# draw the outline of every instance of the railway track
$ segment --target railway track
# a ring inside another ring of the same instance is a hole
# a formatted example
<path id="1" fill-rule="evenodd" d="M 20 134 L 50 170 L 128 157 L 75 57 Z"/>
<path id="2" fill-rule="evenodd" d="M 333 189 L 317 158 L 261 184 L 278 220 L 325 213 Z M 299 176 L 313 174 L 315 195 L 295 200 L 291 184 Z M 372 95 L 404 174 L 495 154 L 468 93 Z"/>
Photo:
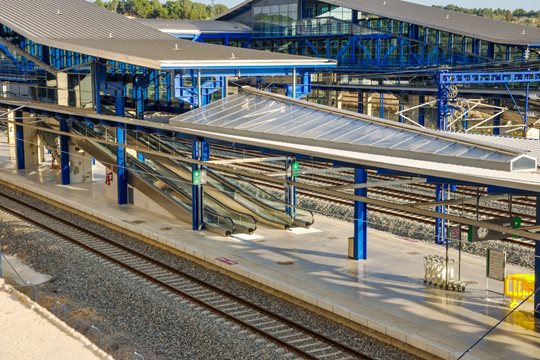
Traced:
<path id="1" fill-rule="evenodd" d="M 432 202 L 434 198 L 421 193 L 413 193 L 393 188 L 370 188 L 369 192 L 377 196 L 391 198 L 400 202 Z M 510 212 L 484 205 L 466 204 L 453 206 L 460 209 L 464 214 L 475 215 L 477 210 L 481 218 L 508 217 Z M 435 226 L 435 219 L 393 210 L 371 205 L 367 205 L 369 210 L 388 215 L 397 216 L 409 220 Z M 302 179 L 308 181 L 313 185 L 330 186 L 351 184 L 353 182 L 327 175 L 302 175 Z M 338 198 L 298 189 L 299 194 L 315 199 L 327 201 L 346 206 L 352 206 L 352 203 Z M 263 155 L 257 151 L 243 150 L 238 150 L 212 143 L 213 150 L 239 154 L 243 156 L 259 157 Z M 265 172 L 273 172 L 283 170 L 274 165 L 258 163 L 254 163 L 247 165 L 236 164 L 238 167 Z M 523 225 L 535 225 L 535 219 L 532 215 L 521 212 L 512 211 L 512 216 L 521 216 Z M 378 174 L 374 171 L 370 171 L 369 176 L 374 179 L 378 179 L 382 181 L 395 180 L 403 180 L 407 178 L 400 176 L 390 176 Z M 512 204 L 527 207 L 535 207 L 535 200 L 526 198 L 512 199 Z M 535 242 L 511 238 L 507 238 L 503 241 L 532 248 Z M 280 185 L 255 179 L 249 179 L 254 184 L 280 190 Z M 473 197 L 477 195 L 476 190 L 466 187 L 459 187 L 459 194 L 468 197 Z M 332 165 L 315 161 L 301 161 L 311 168 L 327 168 Z M 422 191 L 435 191 L 435 184 L 410 184 Z M 508 205 L 509 199 L 499 199 L 498 202 Z M 221 155 L 215 157 L 221 159 L 234 158 Z M 353 176 L 353 172 L 344 172 L 340 174 Z M 465 226 L 461 229 L 467 231 Z"/>
<path id="2" fill-rule="evenodd" d="M 228 320 L 245 328 L 302 358 L 309 359 L 372 359 L 371 357 L 290 320 L 285 317 L 250 302 L 152 258 L 86 229 L 11 196 L 0 194 L 0 211 L 16 216 L 59 237 L 107 260 L 139 276 Z"/>

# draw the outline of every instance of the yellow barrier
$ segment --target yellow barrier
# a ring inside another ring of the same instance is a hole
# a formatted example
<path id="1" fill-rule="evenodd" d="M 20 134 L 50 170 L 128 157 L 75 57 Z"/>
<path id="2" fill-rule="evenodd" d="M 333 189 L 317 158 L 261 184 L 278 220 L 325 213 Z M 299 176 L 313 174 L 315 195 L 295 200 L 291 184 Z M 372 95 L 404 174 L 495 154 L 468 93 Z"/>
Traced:
<path id="1" fill-rule="evenodd" d="M 514 308 L 523 300 L 534 292 L 534 288 L 535 278 L 534 274 L 512 274 L 505 277 L 505 295 L 511 298 L 510 307 Z M 529 301 L 533 302 L 534 301 L 533 297 L 529 297 Z"/>

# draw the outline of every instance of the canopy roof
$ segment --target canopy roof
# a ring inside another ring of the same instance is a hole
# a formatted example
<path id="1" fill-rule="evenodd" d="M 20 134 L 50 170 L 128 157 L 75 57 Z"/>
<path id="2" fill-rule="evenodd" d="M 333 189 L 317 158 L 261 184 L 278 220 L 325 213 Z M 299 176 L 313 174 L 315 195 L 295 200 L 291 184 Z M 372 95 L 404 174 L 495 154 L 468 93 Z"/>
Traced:
<path id="1" fill-rule="evenodd" d="M 173 19 L 138 19 L 139 22 L 165 33 L 175 35 L 190 34 L 188 35 L 211 34 L 221 34 L 225 33 L 230 34 L 251 34 L 251 28 L 241 23 L 230 21 L 195 20 Z"/>
<path id="2" fill-rule="evenodd" d="M 246 132 L 248 136 L 229 134 L 234 132 L 221 127 L 213 127 L 201 125 L 195 126 L 188 121 L 182 122 L 180 118 L 167 123 L 145 121 L 108 115 L 96 114 L 84 109 L 79 109 L 50 104 L 38 103 L 12 99 L 0 99 L 0 104 L 13 109 L 25 107 L 25 111 L 34 112 L 50 117 L 55 115 L 94 121 L 102 121 L 107 124 L 116 124 L 139 131 L 157 132 L 166 136 L 176 136 L 183 134 L 237 144 L 242 144 L 275 151 L 310 156 L 317 158 L 332 160 L 363 167 L 387 169 L 422 176 L 431 176 L 448 179 L 449 183 L 462 181 L 477 184 L 498 186 L 536 193 L 540 193 L 540 173 L 536 171 L 508 171 L 484 168 L 475 164 L 482 165 L 478 161 L 469 166 L 414 159 L 398 156 L 380 155 L 373 152 L 363 152 L 356 150 L 341 149 L 339 145 L 332 147 L 325 147 L 329 142 L 321 141 L 310 141 L 311 145 L 304 139 L 297 137 L 292 141 L 286 136 L 278 137 L 280 140 L 266 140 L 263 132 Z M 497 147 L 493 147 L 493 151 L 497 151 L 519 157 L 519 151 Z M 347 117 L 361 119 L 357 114 L 343 111 L 333 111 L 340 114 L 347 114 Z M 439 133 L 440 138 L 454 140 L 453 136 Z M 331 113 L 332 109 L 314 105 L 315 107 Z M 416 127 L 415 129 L 437 135 L 436 131 L 425 131 Z M 257 94 L 257 91 L 245 89 L 244 92 Z M 281 99 L 283 97 L 267 94 L 271 98 Z M 489 145 L 482 144 L 482 148 L 489 149 Z M 475 142 L 469 142 L 469 146 L 474 146 Z M 204 110 L 200 108 L 199 115 Z M 303 101 L 303 106 L 308 106 Z"/>
<path id="3" fill-rule="evenodd" d="M 335 61 L 237 48 L 232 49 L 222 46 L 198 43 L 179 39 L 98 6 L 85 0 L 10 0 L 1 2 L 0 11 L 0 23 L 29 39 L 39 44 L 112 60 L 155 69 L 189 69 L 259 67 L 295 67 L 300 68 L 335 67 Z"/>
<path id="4" fill-rule="evenodd" d="M 537 166 L 536 157 L 530 156 L 524 151 L 509 147 L 497 146 L 452 135 L 340 110 L 248 88 L 244 88 L 240 93 L 171 119 L 171 124 L 189 128 L 248 137 L 255 137 L 267 140 L 287 142 L 401 158 L 509 171 L 526 170 L 535 171 Z"/>

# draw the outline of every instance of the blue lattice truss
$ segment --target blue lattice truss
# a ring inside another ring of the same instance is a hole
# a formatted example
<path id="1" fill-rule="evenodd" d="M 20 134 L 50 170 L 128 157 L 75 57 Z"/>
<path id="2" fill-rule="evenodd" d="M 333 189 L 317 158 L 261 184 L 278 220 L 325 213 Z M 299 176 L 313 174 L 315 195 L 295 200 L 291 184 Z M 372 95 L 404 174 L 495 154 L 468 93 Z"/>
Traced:
<path id="1" fill-rule="evenodd" d="M 443 32 L 438 30 L 420 31 L 420 26 L 389 19 L 381 19 L 356 23 L 329 17 L 320 17 L 299 20 L 294 26 L 283 27 L 277 26 L 254 32 L 252 43 L 253 48 L 265 50 L 286 51 L 291 54 L 304 55 L 337 60 L 341 70 L 346 71 L 358 70 L 364 71 L 379 71 L 383 68 L 394 69 L 416 69 L 424 67 L 437 67 L 443 65 L 457 65 L 486 64 L 503 61 L 508 62 L 527 61 L 527 48 L 518 49 L 507 45 L 501 51 L 494 43 L 486 42 L 473 38 L 457 37 L 453 34 L 446 35 L 443 42 Z"/>
<path id="2" fill-rule="evenodd" d="M 98 113 L 117 113 L 116 108 L 121 107 L 122 113 L 126 107 L 134 108 L 136 117 L 142 120 L 145 111 L 163 111 L 173 113 L 178 113 L 210 103 L 214 98 L 218 98 L 226 92 L 226 76 L 291 76 L 294 72 L 293 66 L 266 65 L 262 66 L 239 66 L 235 68 L 208 67 L 203 69 L 165 68 L 158 70 L 105 59 L 43 45 L 32 41 L 4 26 L 0 26 L 0 36 L 3 42 L 16 47 L 16 56 L 7 46 L 0 44 L 0 51 L 6 55 L 0 59 L 0 80 L 15 82 L 32 82 L 43 88 L 47 88 L 47 67 L 53 76 L 58 72 L 89 74 L 95 75 L 93 102 Z M 229 40 L 229 34 L 205 35 L 193 40 L 203 42 L 218 38 Z M 297 96 L 304 96 L 311 91 L 310 83 L 303 82 L 297 86 Z M 298 75 L 304 79 L 316 69 L 300 65 Z M 251 34 L 237 34 L 234 40 L 242 40 L 245 47 Z M 51 97 L 54 91 L 48 91 L 47 96 Z M 54 97 L 47 101 L 55 102 Z M 41 101 L 47 100 L 42 97 Z"/>
<path id="3" fill-rule="evenodd" d="M 527 127 L 529 107 L 529 94 L 531 84 L 540 83 L 540 71 L 528 71 L 506 72 L 463 72 L 441 71 L 436 73 L 434 79 L 438 89 L 438 99 L 437 97 L 438 113 L 437 123 L 439 129 L 446 129 L 448 118 L 452 111 L 451 100 L 452 93 L 451 88 L 452 85 L 467 85 L 498 84 L 502 84 L 509 90 L 508 86 L 512 84 L 526 84 L 525 99 L 525 107 L 522 113 L 514 98 L 510 93 L 510 95 L 515 105 L 523 119 L 524 132 L 527 132 Z"/>

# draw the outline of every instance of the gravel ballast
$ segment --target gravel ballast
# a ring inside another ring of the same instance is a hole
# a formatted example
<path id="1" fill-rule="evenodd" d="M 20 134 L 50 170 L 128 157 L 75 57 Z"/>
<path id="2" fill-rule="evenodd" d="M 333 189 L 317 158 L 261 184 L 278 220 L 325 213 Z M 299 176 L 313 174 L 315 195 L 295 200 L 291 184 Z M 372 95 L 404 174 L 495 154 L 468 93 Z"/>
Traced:
<path id="1" fill-rule="evenodd" d="M 215 359 L 270 359 L 294 357 L 270 342 L 201 308 L 181 299 L 158 287 L 128 272 L 39 229 L 2 214 L 3 250 L 32 265 L 35 270 L 52 276 L 53 280 L 40 286 L 38 301 L 53 304 L 57 301 L 66 305 L 69 311 L 68 320 L 77 315 L 85 319 L 87 336 L 104 344 L 114 344 L 125 353 L 139 352 L 146 359 L 192 359 L 196 358 Z M 194 263 L 59 209 L 55 209 L 37 199 L 30 199 L 32 203 L 69 221 L 99 232 L 103 235 L 231 292 L 331 337 L 336 340 L 381 359 L 411 359 L 416 358 L 392 346 L 387 345 L 313 313 Z M 28 200 L 27 196 L 6 188 L 0 188 L 0 192 Z M 93 325 L 100 330 L 92 329 L 89 325 Z"/>

